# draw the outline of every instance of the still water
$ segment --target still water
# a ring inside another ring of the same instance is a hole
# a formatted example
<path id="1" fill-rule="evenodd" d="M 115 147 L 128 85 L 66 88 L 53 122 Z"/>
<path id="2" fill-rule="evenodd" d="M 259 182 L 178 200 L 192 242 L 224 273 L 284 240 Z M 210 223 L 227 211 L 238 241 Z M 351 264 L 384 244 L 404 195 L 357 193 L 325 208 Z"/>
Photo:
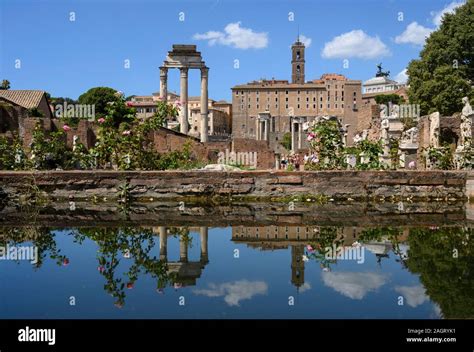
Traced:
<path id="1" fill-rule="evenodd" d="M 0 318 L 396 318 L 474 318 L 474 243 L 470 227 L 437 226 L 409 227 L 267 226 L 257 226 L 253 224 L 219 228 L 184 226 L 53 228 L 37 226 L 1 227 L 0 238 L 3 254 L 0 264 Z"/>

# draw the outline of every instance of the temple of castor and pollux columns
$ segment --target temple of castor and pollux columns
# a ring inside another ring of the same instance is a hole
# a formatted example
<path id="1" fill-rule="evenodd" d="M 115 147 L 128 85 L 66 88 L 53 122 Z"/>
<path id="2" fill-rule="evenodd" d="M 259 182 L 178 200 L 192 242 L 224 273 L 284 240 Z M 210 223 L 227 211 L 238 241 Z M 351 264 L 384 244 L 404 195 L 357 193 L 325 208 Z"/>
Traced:
<path id="1" fill-rule="evenodd" d="M 189 131 L 188 120 L 188 73 L 189 69 L 199 69 L 201 72 L 201 100 L 200 104 L 201 110 L 201 114 L 200 139 L 203 143 L 208 141 L 208 73 L 209 69 L 202 59 L 200 52 L 196 51 L 196 45 L 173 45 L 173 49 L 169 52 L 163 64 L 160 68 L 160 99 L 166 101 L 168 95 L 167 82 L 168 69 L 176 68 L 180 70 L 180 102 L 181 106 L 180 113 L 180 132 L 187 135 Z"/>

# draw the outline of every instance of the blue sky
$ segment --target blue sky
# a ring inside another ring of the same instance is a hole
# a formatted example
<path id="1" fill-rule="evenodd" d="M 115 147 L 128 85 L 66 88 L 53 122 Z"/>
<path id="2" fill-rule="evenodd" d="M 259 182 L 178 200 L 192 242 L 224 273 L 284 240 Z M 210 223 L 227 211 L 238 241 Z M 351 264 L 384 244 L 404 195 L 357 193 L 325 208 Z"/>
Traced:
<path id="1" fill-rule="evenodd" d="M 290 46 L 297 36 L 298 28 L 304 39 L 312 40 L 306 51 L 306 80 L 318 78 L 324 73 L 341 73 L 352 79 L 366 80 L 374 75 L 377 63 L 382 62 L 385 69 L 390 70 L 393 78 L 403 71 L 410 60 L 418 57 L 425 36 L 439 25 L 440 15 L 458 6 L 463 0 L 260 0 L 190 0 L 186 1 L 114 0 L 0 0 L 0 79 L 9 79 L 13 89 L 43 89 L 55 96 L 77 97 L 93 86 L 108 86 L 122 91 L 127 95 L 147 95 L 159 90 L 159 68 L 173 43 L 197 44 L 210 70 L 209 77 L 209 96 L 214 99 L 230 99 L 232 86 L 261 78 L 291 79 Z M 194 70 L 190 72 L 189 95 L 199 95 L 199 71 Z M 171 70 L 169 76 L 169 90 L 179 91 L 178 70 Z M 126 60 L 130 60 L 130 68 L 124 68 Z M 239 67 L 235 68 L 235 60 L 239 60 Z M 349 66 L 344 68 L 344 59 Z"/>

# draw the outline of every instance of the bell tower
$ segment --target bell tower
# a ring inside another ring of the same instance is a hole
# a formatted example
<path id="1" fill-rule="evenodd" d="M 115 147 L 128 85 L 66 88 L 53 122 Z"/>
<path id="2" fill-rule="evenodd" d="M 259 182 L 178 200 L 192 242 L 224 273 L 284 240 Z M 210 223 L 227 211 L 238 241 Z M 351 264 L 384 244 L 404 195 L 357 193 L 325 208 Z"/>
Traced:
<path id="1" fill-rule="evenodd" d="M 291 46 L 292 52 L 292 83 L 303 84 L 305 83 L 305 48 L 304 44 L 300 41 L 299 34 L 296 42 Z"/>

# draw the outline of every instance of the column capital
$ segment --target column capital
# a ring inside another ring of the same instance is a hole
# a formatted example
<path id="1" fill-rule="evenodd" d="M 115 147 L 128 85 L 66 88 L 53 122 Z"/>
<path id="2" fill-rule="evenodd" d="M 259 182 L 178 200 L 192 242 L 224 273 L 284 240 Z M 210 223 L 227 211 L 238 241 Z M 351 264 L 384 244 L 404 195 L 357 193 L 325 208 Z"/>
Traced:
<path id="1" fill-rule="evenodd" d="M 181 67 L 179 68 L 181 76 L 186 76 L 187 78 L 189 68 L 187 67 Z"/>
<path id="2" fill-rule="evenodd" d="M 163 75 L 167 74 L 168 72 L 168 67 L 162 66 L 159 67 L 160 71 L 160 74 Z"/>
<path id="3" fill-rule="evenodd" d="M 203 77 L 207 77 L 208 75 L 209 69 L 210 68 L 205 66 L 200 68 L 201 72 L 201 76 Z"/>

